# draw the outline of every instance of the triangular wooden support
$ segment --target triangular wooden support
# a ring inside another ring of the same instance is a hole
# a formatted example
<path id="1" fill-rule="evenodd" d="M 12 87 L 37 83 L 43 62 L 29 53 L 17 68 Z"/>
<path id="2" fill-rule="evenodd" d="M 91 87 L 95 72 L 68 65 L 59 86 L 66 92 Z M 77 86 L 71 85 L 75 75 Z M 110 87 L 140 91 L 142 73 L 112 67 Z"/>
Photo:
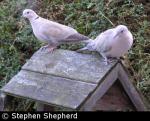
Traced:
<path id="1" fill-rule="evenodd" d="M 136 108 L 135 107 L 129 98 L 125 91 L 120 83 L 120 82 L 118 79 L 109 89 L 104 95 L 104 96 L 97 101 L 95 106 L 93 108 L 94 111 L 136 111 Z"/>
<path id="2" fill-rule="evenodd" d="M 85 103 L 81 108 L 80 110 L 85 110 L 90 111 L 94 106 L 96 103 L 98 99 L 102 98 L 112 85 L 113 85 L 118 79 L 120 83 L 129 97 L 135 107 L 137 111 L 146 111 L 147 109 L 144 103 L 140 93 L 136 88 L 129 78 L 129 76 L 127 72 L 126 73 L 125 68 L 121 62 L 119 62 L 115 67 L 97 87 L 91 96 L 92 97 L 88 97 L 87 101 Z"/>

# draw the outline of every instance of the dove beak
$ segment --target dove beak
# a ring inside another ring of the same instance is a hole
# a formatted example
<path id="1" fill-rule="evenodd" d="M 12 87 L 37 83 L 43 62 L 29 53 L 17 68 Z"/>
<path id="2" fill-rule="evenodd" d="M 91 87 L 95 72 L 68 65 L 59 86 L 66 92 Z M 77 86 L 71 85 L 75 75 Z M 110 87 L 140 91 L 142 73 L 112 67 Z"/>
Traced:
<path id="1" fill-rule="evenodd" d="M 124 31 L 123 30 L 118 32 L 117 32 L 114 37 L 114 38 L 118 36 L 118 35 L 123 33 Z"/>
<path id="2" fill-rule="evenodd" d="M 25 18 L 24 13 L 22 13 L 21 18 Z"/>
<path id="3" fill-rule="evenodd" d="M 24 18 L 23 14 L 22 13 L 21 18 Z"/>

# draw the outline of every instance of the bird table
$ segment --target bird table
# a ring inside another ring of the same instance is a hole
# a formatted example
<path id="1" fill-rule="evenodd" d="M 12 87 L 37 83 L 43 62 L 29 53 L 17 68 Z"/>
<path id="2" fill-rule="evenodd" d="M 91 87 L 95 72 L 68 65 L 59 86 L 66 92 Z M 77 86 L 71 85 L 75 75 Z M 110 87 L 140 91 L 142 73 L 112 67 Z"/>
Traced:
<path id="1" fill-rule="evenodd" d="M 129 78 L 128 74 L 122 63 L 119 61 L 114 61 L 107 65 L 105 65 L 102 58 L 97 53 L 89 54 L 84 54 L 73 51 L 58 49 L 51 53 L 46 53 L 39 50 L 27 61 L 18 74 L 13 77 L 1 90 L 0 106 L 1 110 L 4 110 L 6 103 L 7 97 L 12 96 L 23 98 L 31 99 L 37 103 L 37 110 L 54 110 L 55 107 L 60 108 L 63 110 L 91 111 L 100 110 L 139 110 L 141 111 L 146 110 L 145 104 L 141 95 Z"/>

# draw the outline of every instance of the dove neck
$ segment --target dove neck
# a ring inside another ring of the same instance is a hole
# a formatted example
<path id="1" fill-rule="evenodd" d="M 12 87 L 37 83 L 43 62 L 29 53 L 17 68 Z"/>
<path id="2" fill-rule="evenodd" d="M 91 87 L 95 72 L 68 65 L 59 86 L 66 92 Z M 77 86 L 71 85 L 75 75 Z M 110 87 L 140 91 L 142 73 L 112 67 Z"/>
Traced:
<path id="1" fill-rule="evenodd" d="M 39 17 L 37 14 L 36 16 L 29 19 L 31 23 L 32 22 L 36 20 L 40 18 Z"/>
<path id="2" fill-rule="evenodd" d="M 36 20 L 40 17 L 38 15 L 34 20 Z"/>

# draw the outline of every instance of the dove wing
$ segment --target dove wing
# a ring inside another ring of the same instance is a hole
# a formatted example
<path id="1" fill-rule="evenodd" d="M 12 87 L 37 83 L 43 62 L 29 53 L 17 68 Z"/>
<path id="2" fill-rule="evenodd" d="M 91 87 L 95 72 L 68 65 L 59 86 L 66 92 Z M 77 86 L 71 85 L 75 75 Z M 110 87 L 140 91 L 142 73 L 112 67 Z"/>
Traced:
<path id="1" fill-rule="evenodd" d="M 63 28 L 53 25 L 51 25 L 47 24 L 46 26 L 46 24 L 42 26 L 40 30 L 42 34 L 46 36 L 51 39 L 52 39 L 52 38 L 57 40 L 58 39 L 63 38 L 65 35 L 63 31 Z"/>
<path id="2" fill-rule="evenodd" d="M 113 31 L 115 30 L 112 29 L 108 29 L 110 30 L 107 30 L 102 33 L 95 39 L 96 45 L 97 49 L 96 47 L 97 51 L 104 53 L 111 51 L 112 47 L 111 44 L 110 40 L 111 42 L 113 35 Z"/>
<path id="3" fill-rule="evenodd" d="M 78 42 L 86 40 L 87 40 L 91 39 L 89 38 L 88 37 L 83 35 L 79 33 L 74 33 L 76 34 L 73 34 L 67 37 L 63 40 L 60 41 L 65 42 Z"/>
<path id="4" fill-rule="evenodd" d="M 43 24 L 40 31 L 41 31 L 44 36 L 45 39 L 49 41 L 49 40 L 52 41 L 56 41 L 60 43 L 71 42 L 77 42 L 85 40 L 89 40 L 89 38 L 88 37 L 83 35 L 79 33 L 74 29 L 70 27 L 64 25 L 51 21 L 45 21 L 45 23 L 43 23 Z"/>
<path id="5" fill-rule="evenodd" d="M 69 36 L 73 34 L 76 34 L 77 32 L 77 31 L 70 27 L 54 22 L 47 20 L 45 20 L 40 28 L 40 31 L 46 40 L 61 42 L 61 40 L 64 40 Z"/>

